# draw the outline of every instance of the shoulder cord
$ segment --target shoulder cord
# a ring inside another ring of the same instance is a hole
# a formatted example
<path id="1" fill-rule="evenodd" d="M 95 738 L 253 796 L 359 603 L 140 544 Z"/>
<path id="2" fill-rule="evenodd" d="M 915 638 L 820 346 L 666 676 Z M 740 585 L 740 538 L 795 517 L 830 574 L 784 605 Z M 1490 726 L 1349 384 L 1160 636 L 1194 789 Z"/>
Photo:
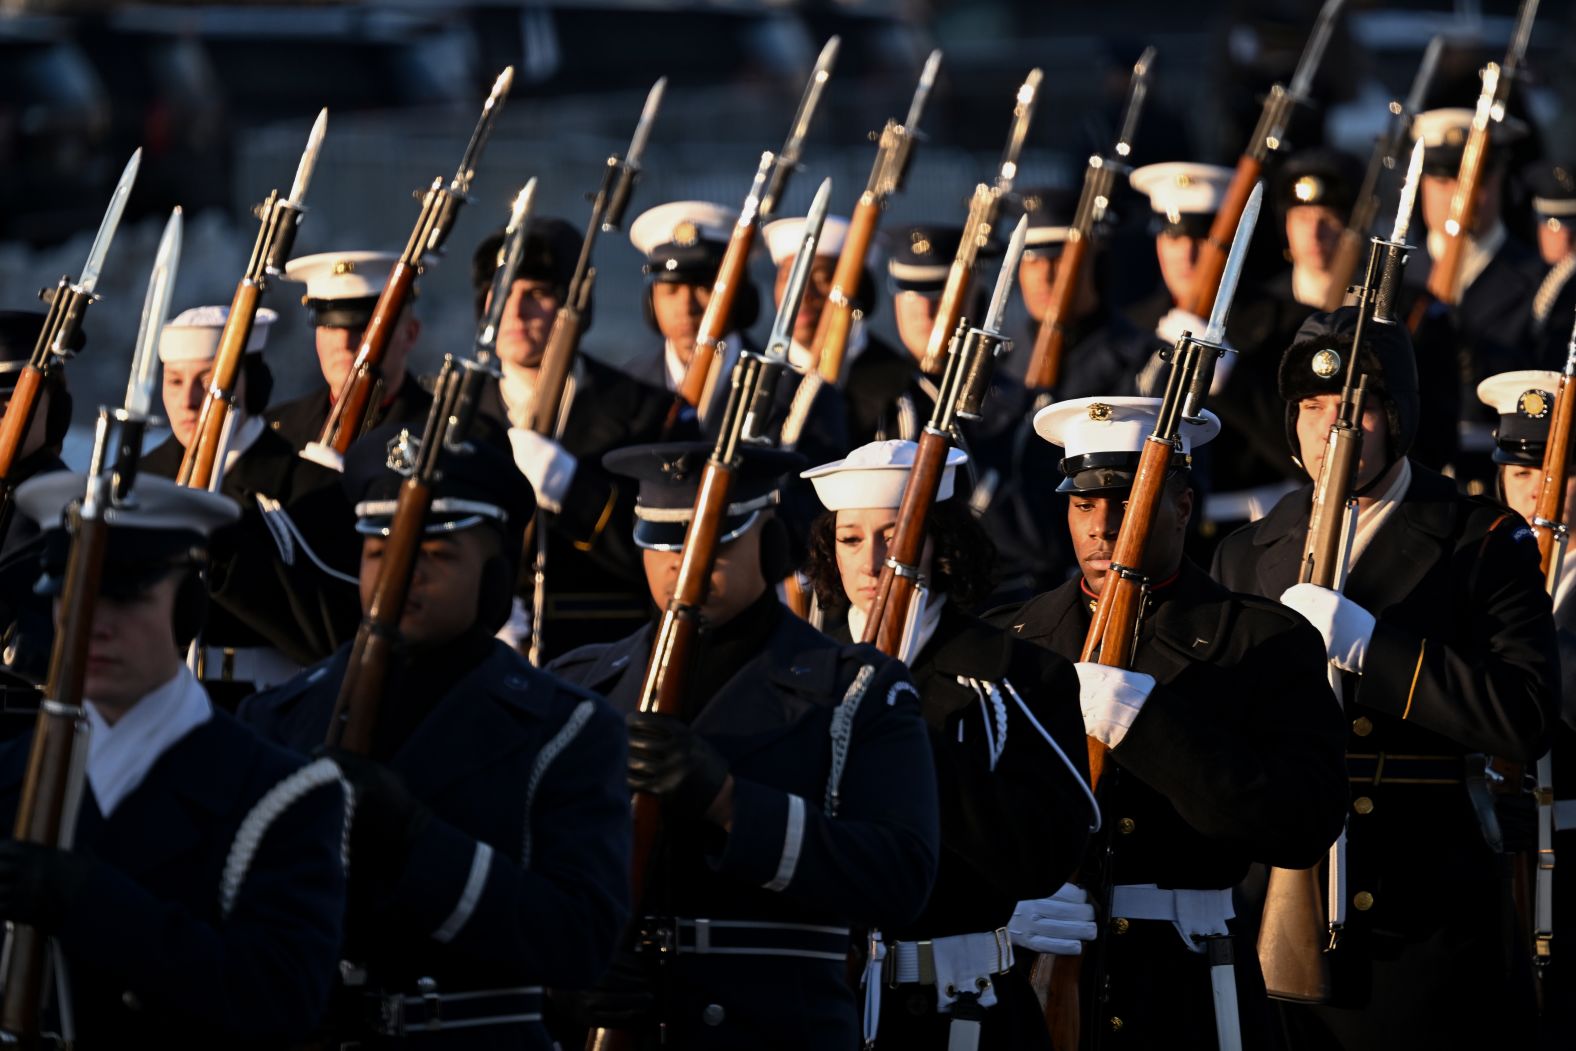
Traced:
<path id="1" fill-rule="evenodd" d="M 958 682 L 973 689 L 980 701 L 990 770 L 994 771 L 1006 747 L 1008 730 L 1007 711 L 1001 692 L 996 683 L 958 675 Z M 960 740 L 962 735 L 962 725 L 960 721 L 959 730 Z M 995 720 L 994 731 L 992 721 L 993 714 Z"/>
<path id="2" fill-rule="evenodd" d="M 359 578 L 334 569 L 326 564 L 309 545 L 289 514 L 279 501 L 258 492 L 256 500 L 265 522 L 279 550 L 282 562 L 288 566 L 294 566 L 294 550 L 297 545 L 318 569 L 332 578 L 359 587 Z"/>
<path id="3" fill-rule="evenodd" d="M 875 665 L 867 664 L 862 666 L 845 693 L 843 700 L 834 711 L 829 730 L 831 745 L 831 767 L 826 788 L 823 810 L 827 818 L 835 817 L 839 806 L 839 790 L 853 731 L 854 720 L 861 702 L 875 673 Z"/>
<path id="4" fill-rule="evenodd" d="M 241 823 L 226 860 L 220 887 L 220 917 L 228 917 L 234 906 L 247 873 L 264 837 L 274 821 L 290 807 L 316 789 L 336 782 L 341 788 L 344 799 L 344 818 L 341 830 L 340 853 L 341 864 L 348 872 L 349 860 L 349 837 L 354 808 L 354 792 L 335 763 L 323 757 L 303 767 L 275 785 L 255 803 Z"/>
<path id="5" fill-rule="evenodd" d="M 532 854 L 532 813 L 536 791 L 548 767 L 574 740 L 593 714 L 596 702 L 587 698 L 579 703 L 556 734 L 540 751 L 533 766 L 525 795 L 525 822 L 522 841 L 521 864 L 522 869 L 530 869 Z"/>
<path id="6" fill-rule="evenodd" d="M 1082 791 L 1091 809 L 1090 833 L 1098 832 L 1103 824 L 1100 808 L 1095 796 L 1087 780 L 1078 770 L 1058 743 L 1033 714 L 1011 683 L 1004 678 L 1002 684 L 1004 690 L 1014 701 L 1023 714 L 1056 753 Z"/>

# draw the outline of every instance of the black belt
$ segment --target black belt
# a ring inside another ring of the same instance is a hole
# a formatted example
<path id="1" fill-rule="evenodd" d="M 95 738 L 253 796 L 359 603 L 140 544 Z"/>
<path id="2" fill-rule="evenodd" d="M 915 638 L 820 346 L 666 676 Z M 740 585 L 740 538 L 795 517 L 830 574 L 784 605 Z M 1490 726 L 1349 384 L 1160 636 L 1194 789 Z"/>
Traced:
<path id="1" fill-rule="evenodd" d="M 387 1036 L 411 1036 L 467 1028 L 493 1027 L 539 1023 L 542 1017 L 543 989 L 539 986 L 439 993 L 435 983 L 423 979 L 415 995 L 391 994 L 368 994 L 368 1004 L 372 1017 L 372 1028 L 377 1034 Z"/>
<path id="2" fill-rule="evenodd" d="M 849 928 L 837 926 L 745 920 L 680 918 L 671 922 L 672 945 L 679 954 L 790 957 L 841 962 L 847 959 L 851 946 Z"/>
<path id="3" fill-rule="evenodd" d="M 1399 755 L 1384 753 L 1372 754 L 1347 754 L 1348 777 L 1350 782 L 1371 785 L 1458 785 L 1464 783 L 1465 757 L 1459 756 Z"/>

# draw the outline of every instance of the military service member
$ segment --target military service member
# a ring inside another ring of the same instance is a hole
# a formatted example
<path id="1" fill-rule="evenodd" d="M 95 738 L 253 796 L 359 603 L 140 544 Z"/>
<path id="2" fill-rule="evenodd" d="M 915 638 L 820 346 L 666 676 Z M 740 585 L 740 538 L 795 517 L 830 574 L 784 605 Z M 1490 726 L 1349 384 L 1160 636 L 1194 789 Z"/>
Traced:
<path id="1" fill-rule="evenodd" d="M 885 931 L 886 962 L 881 981 L 878 1046 L 945 1049 L 958 1026 L 978 1026 L 980 1048 L 1048 1048 L 1042 1012 L 1021 971 L 1014 969 L 1009 923 L 1019 900 L 1048 897 L 1062 884 L 1082 857 L 1088 830 L 1099 822 L 1087 781 L 1086 753 L 1076 674 L 1068 661 L 969 615 L 988 590 L 993 545 L 954 491 L 963 452 L 952 450 L 929 516 L 920 610 L 905 654 L 920 695 L 941 791 L 941 851 L 936 886 L 919 918 Z M 809 571 L 823 608 L 846 609 L 852 636 L 862 635 L 895 529 L 916 448 L 913 442 L 890 440 L 860 447 L 844 459 L 805 472 L 827 510 L 813 525 Z"/>
<path id="2" fill-rule="evenodd" d="M 654 634 L 652 626 L 618 642 L 571 652 L 552 667 L 570 680 L 600 691 L 626 713 L 631 741 L 629 785 L 662 798 L 663 830 L 639 906 L 649 944 L 671 943 L 661 975 L 649 952 L 627 951 L 602 986 L 579 1004 L 587 1024 L 638 1030 L 642 1047 L 654 1042 L 661 1024 L 670 1042 L 688 1048 L 765 1048 L 854 1047 L 861 1027 L 846 969 L 851 936 L 865 928 L 898 929 L 921 913 L 934 877 L 938 842 L 935 776 L 917 694 L 903 666 L 868 647 L 838 645 L 783 609 L 771 584 L 788 573 L 784 536 L 771 508 L 783 474 L 804 464 L 800 456 L 747 446 L 735 478 L 681 712 L 674 717 L 636 711 Z M 608 468 L 640 481 L 635 540 L 643 549 L 652 602 L 665 608 L 671 595 L 708 446 L 680 442 L 622 450 L 609 455 Z"/>
<path id="3" fill-rule="evenodd" d="M 1527 176 L 1532 190 L 1532 206 L 1537 225 L 1538 254 L 1550 268 L 1538 285 L 1532 301 L 1533 330 L 1543 348 L 1538 363 L 1546 369 L 1562 365 L 1570 333 L 1570 320 L 1576 313 L 1576 283 L 1569 280 L 1576 271 L 1576 169 L 1568 162 L 1545 162 L 1536 166 Z"/>
<path id="4" fill-rule="evenodd" d="M 1407 458 L 1421 409 L 1410 341 L 1400 324 L 1371 324 L 1358 364 L 1369 383 L 1356 492 L 1358 512 L 1343 592 L 1298 582 L 1310 511 L 1311 484 L 1286 496 L 1265 519 L 1232 535 L 1218 549 L 1213 573 L 1226 587 L 1279 600 L 1320 629 L 1330 661 L 1345 673 L 1343 689 L 1349 732 L 1347 764 L 1352 793 L 1347 830 L 1345 928 L 1330 955 L 1334 997 L 1329 1006 L 1282 1006 L 1293 1048 L 1349 1048 L 1514 1046 L 1533 1016 L 1526 948 L 1517 946 L 1502 838 L 1485 770 L 1485 753 L 1529 765 L 1549 745 L 1557 680 L 1554 632 L 1531 532 L 1520 518 L 1488 500 L 1461 496 L 1454 483 Z M 1355 332 L 1356 307 L 1310 316 L 1283 358 L 1279 381 L 1288 443 L 1313 479 L 1318 477 Z M 1496 1011 L 1446 1009 L 1448 1004 L 1498 1004 Z"/>
<path id="5" fill-rule="evenodd" d="M 1316 862 L 1338 835 L 1348 797 L 1341 762 L 1342 722 L 1326 681 L 1319 637 L 1300 619 L 1272 602 L 1230 594 L 1184 556 L 1183 542 L 1195 501 L 1188 468 L 1190 453 L 1218 433 L 1219 422 L 1206 411 L 1201 422 L 1185 424 L 1140 570 L 1152 581 L 1131 670 L 1078 662 L 1081 702 L 1087 734 L 1111 750 L 1099 790 L 1104 827 L 1081 867 L 1080 882 L 1047 900 L 1023 902 L 1014 924 L 1023 945 L 1053 953 L 1082 952 L 1082 1026 L 1086 1046 L 1163 1047 L 1265 1047 L 1270 1036 L 1267 1003 L 1251 941 L 1230 942 L 1245 926 L 1234 914 L 1231 890 L 1255 862 L 1301 868 Z M 1045 440 L 1062 448 L 1067 521 L 1081 572 L 1077 578 L 994 620 L 1074 661 L 1082 652 L 1094 604 L 1114 568 L 1112 556 L 1142 449 L 1154 427 L 1159 401 L 1145 398 L 1087 398 L 1049 406 L 1036 415 L 1036 429 Z M 1086 892 L 1099 906 L 1103 925 L 1096 936 L 1081 906 Z"/>
<path id="6" fill-rule="evenodd" d="M 499 447 L 478 441 L 466 452 L 445 452 L 400 629 L 401 655 L 389 674 L 369 756 L 329 749 L 357 791 L 350 841 L 351 884 L 345 957 L 359 967 L 344 969 L 343 1008 L 331 1025 L 337 1040 L 432 1037 L 444 1047 L 550 1048 L 541 1020 L 542 985 L 573 987 L 593 983 L 607 964 L 627 916 L 629 813 L 623 780 L 624 732 L 605 702 L 529 666 L 519 654 L 492 637 L 508 615 L 517 558 L 532 509 L 530 489 Z M 245 702 L 240 716 L 266 737 L 307 752 L 321 747 L 350 657 L 348 646 L 296 679 Z M 371 600 L 403 476 L 389 464 L 397 427 L 389 424 L 364 436 L 347 454 L 345 477 L 364 539 L 361 579 L 363 604 Z"/>
<path id="7" fill-rule="evenodd" d="M 93 615 L 83 691 L 87 716 L 86 779 L 70 851 L 8 839 L 0 845 L 0 918 L 36 927 L 55 938 L 64 961 L 55 1031 L 74 1037 L 76 1047 L 295 1047 L 311 1033 L 329 998 L 345 900 L 343 857 L 347 800 L 337 768 L 325 760 L 309 764 L 256 737 L 214 706 L 179 657 L 203 618 L 206 590 L 201 578 L 208 534 L 237 517 L 232 500 L 156 478 L 137 479 L 134 504 L 111 514 L 103 575 Z M 84 476 L 62 471 L 34 478 L 18 491 L 20 509 L 49 530 L 41 591 L 60 593 L 70 541 L 61 519 L 86 490 Z M 0 818 L 12 829 L 33 739 L 29 733 L 0 750 Z"/>

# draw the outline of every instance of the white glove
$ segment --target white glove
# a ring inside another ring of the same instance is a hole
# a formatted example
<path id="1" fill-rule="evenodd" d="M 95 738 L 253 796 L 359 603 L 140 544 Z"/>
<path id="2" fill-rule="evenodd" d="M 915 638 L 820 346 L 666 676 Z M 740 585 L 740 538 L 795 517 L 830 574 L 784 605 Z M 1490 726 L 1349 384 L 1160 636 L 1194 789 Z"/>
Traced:
<path id="1" fill-rule="evenodd" d="M 1370 644 L 1376 621 L 1372 614 L 1338 592 L 1310 583 L 1301 583 L 1287 589 L 1281 596 L 1280 603 L 1300 614 L 1318 630 L 1325 640 L 1328 660 L 1347 672 L 1360 673 Z"/>
<path id="2" fill-rule="evenodd" d="M 516 465 L 531 483 L 538 503 L 546 510 L 555 513 L 561 510 L 562 502 L 568 491 L 577 467 L 577 459 L 554 440 L 524 428 L 511 428 L 508 433 Z"/>
<path id="3" fill-rule="evenodd" d="M 1125 736 L 1156 684 L 1155 679 L 1149 674 L 1093 663 L 1079 662 L 1074 665 L 1080 681 L 1080 701 L 1087 734 L 1114 749 Z"/>
<path id="4" fill-rule="evenodd" d="M 1196 339 L 1202 339 L 1208 326 L 1208 320 L 1180 307 L 1173 307 L 1157 323 L 1155 331 L 1157 337 L 1166 344 L 1174 346 L 1184 332 L 1189 332 Z"/>
<path id="5" fill-rule="evenodd" d="M 1089 904 L 1086 890 L 1069 883 L 1063 885 L 1052 897 L 1019 902 L 1008 924 L 1009 937 L 1014 945 L 1039 953 L 1054 955 L 1081 955 L 1083 942 L 1095 940 L 1098 932 L 1094 907 Z"/>

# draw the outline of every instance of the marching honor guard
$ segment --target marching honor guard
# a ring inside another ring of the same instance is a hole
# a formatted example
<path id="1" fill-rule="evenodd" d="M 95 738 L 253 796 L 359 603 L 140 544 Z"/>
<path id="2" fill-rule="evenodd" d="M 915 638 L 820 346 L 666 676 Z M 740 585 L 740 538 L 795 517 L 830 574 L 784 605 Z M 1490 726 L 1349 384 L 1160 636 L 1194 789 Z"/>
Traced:
<path id="1" fill-rule="evenodd" d="M 319 438 L 336 397 L 350 373 L 361 340 L 397 255 L 378 251 L 342 251 L 303 256 L 288 261 L 283 280 L 306 284 L 303 300 L 313 326 L 315 348 L 324 385 L 313 392 L 273 408 L 267 415 L 268 425 L 299 450 Z M 416 314 L 413 296 L 396 323 L 382 366 L 381 406 L 373 416 L 373 422 L 423 420 L 431 405 L 431 397 L 406 368 L 423 326 Z"/>
<path id="2" fill-rule="evenodd" d="M 1086 752 L 1076 676 L 1070 662 L 967 613 L 988 592 L 992 543 L 954 491 L 963 453 L 953 449 L 928 520 L 926 584 L 908 656 L 935 760 L 941 807 L 941 854 L 935 888 L 919 918 L 884 930 L 886 960 L 880 979 L 878 1047 L 944 1049 L 957 1026 L 978 1026 L 978 1048 L 1049 1048 L 1041 1009 L 1021 970 L 1014 970 L 1009 923 L 1019 900 L 1050 897 L 1077 866 L 1098 816 L 1087 782 Z M 863 634 L 917 449 L 913 442 L 893 440 L 862 446 L 843 459 L 805 472 L 827 510 L 812 526 L 809 574 L 823 609 L 845 609 L 855 639 Z"/>
<path id="3" fill-rule="evenodd" d="M 350 846 L 351 886 L 339 1006 L 329 1026 L 332 1038 L 371 1047 L 550 1048 L 541 1020 L 543 986 L 589 986 L 606 966 L 627 916 L 629 839 L 623 729 L 605 702 L 532 667 L 493 635 L 508 615 L 525 525 L 534 507 L 529 487 L 498 446 L 476 441 L 465 452 L 445 451 L 410 591 L 399 622 L 400 652 L 389 673 L 369 756 L 329 749 L 357 793 Z M 294 680 L 246 701 L 239 714 L 265 737 L 307 753 L 322 747 L 351 654 L 348 646 Z M 409 434 L 389 424 L 358 440 L 346 458 L 345 485 L 354 500 L 363 543 L 362 597 L 369 602 L 404 477 L 395 469 Z"/>
<path id="4" fill-rule="evenodd" d="M 1219 431 L 1218 421 L 1206 411 L 1198 423 L 1184 423 L 1140 571 L 1155 582 L 1141 618 L 1132 669 L 1076 663 L 1086 733 L 1110 749 L 1099 791 L 1103 825 L 1084 860 L 1078 881 L 1047 899 L 1022 902 L 1013 926 L 1018 945 L 1051 954 L 1082 954 L 1081 1023 L 1084 1047 L 1265 1047 L 1270 1038 L 1267 1003 L 1253 947 L 1235 937 L 1244 925 L 1233 913 L 1232 890 L 1254 862 L 1304 868 L 1320 858 L 1339 833 L 1348 796 L 1342 764 L 1341 719 L 1325 678 L 1321 639 L 1302 619 L 1273 603 L 1228 592 L 1185 557 L 1182 546 L 1195 501 L 1189 473 L 1190 454 Z M 1113 571 L 1112 556 L 1143 446 L 1154 429 L 1158 399 L 1093 397 L 1049 405 L 1035 416 L 1038 435 L 1062 449 L 1067 521 L 1081 574 L 1075 579 L 991 620 L 1074 661 L 1081 655 L 1096 600 Z"/>
<path id="5" fill-rule="evenodd" d="M 40 929 L 58 943 L 65 969 L 56 975 L 57 1030 L 81 1047 L 285 1048 L 308 1037 L 329 1000 L 345 898 L 343 858 L 347 800 L 338 770 L 326 760 L 309 763 L 258 738 L 212 704 L 180 656 L 202 619 L 207 592 L 201 577 L 209 534 L 237 517 L 230 498 L 139 476 L 133 505 L 111 509 L 105 563 L 93 616 L 83 692 L 87 719 L 86 778 L 70 851 L 9 839 L 0 844 L 0 918 Z M 60 472 L 34 478 L 17 492 L 20 509 L 48 529 L 41 591 L 60 593 L 70 541 L 60 522 L 86 490 L 82 475 Z M 0 815 L 12 829 L 32 743 L 31 732 L 0 749 Z"/>
<path id="6" fill-rule="evenodd" d="M 683 708 L 677 718 L 636 711 L 655 633 L 651 626 L 619 642 L 573 651 L 552 666 L 568 679 L 602 692 L 626 714 L 631 742 L 629 786 L 661 798 L 663 827 L 637 907 L 641 935 L 598 989 L 578 999 L 586 1024 L 636 1031 L 637 1046 L 657 1046 L 660 1029 L 671 1044 L 688 1048 L 828 1048 L 857 1046 L 861 1027 L 846 962 L 853 941 L 866 928 L 897 929 L 919 915 L 932 885 L 938 844 L 935 775 L 918 697 L 904 666 L 869 647 L 838 645 L 783 608 L 772 585 L 789 571 L 783 527 L 771 510 L 784 474 L 805 464 L 797 455 L 747 445 L 733 482 Z M 651 599 L 662 607 L 670 598 L 709 445 L 671 443 L 621 450 L 608 456 L 608 468 L 640 482 L 635 539 L 643 550 Z"/>
<path id="7" fill-rule="evenodd" d="M 209 582 L 213 604 L 199 634 L 196 670 L 214 702 L 230 711 L 249 694 L 279 684 L 324 657 L 353 635 L 359 617 L 350 551 L 352 520 L 339 494 L 337 475 L 300 458 L 286 439 L 265 425 L 264 416 L 274 379 L 263 353 L 276 314 L 266 308 L 258 310 L 236 385 L 218 491 L 230 496 L 241 508 L 240 522 L 217 531 L 210 544 Z M 142 456 L 140 470 L 150 475 L 176 479 L 187 449 L 195 440 L 229 307 L 205 306 L 184 311 L 166 325 L 159 344 L 163 401 L 172 436 Z"/>
<path id="8" fill-rule="evenodd" d="M 1535 1017 L 1526 948 L 1517 934 L 1494 792 L 1522 790 L 1511 782 L 1496 790 L 1487 755 L 1530 765 L 1549 744 L 1557 685 L 1554 629 L 1531 530 L 1518 516 L 1485 499 L 1462 496 L 1454 483 L 1408 458 L 1422 408 L 1410 339 L 1400 324 L 1370 324 L 1358 364 L 1368 383 L 1355 492 L 1358 512 L 1341 593 L 1298 581 L 1310 515 L 1311 484 L 1288 494 L 1264 519 L 1233 534 L 1218 548 L 1212 572 L 1225 586 L 1274 599 L 1307 618 L 1324 638 L 1328 660 L 1342 671 L 1350 787 L 1341 931 L 1329 959 L 1332 1000 L 1326 1005 L 1280 1005 L 1291 1048 L 1513 1047 Z M 1288 444 L 1313 479 L 1319 475 L 1355 335 L 1357 309 L 1312 314 L 1283 358 L 1279 380 Z"/>

